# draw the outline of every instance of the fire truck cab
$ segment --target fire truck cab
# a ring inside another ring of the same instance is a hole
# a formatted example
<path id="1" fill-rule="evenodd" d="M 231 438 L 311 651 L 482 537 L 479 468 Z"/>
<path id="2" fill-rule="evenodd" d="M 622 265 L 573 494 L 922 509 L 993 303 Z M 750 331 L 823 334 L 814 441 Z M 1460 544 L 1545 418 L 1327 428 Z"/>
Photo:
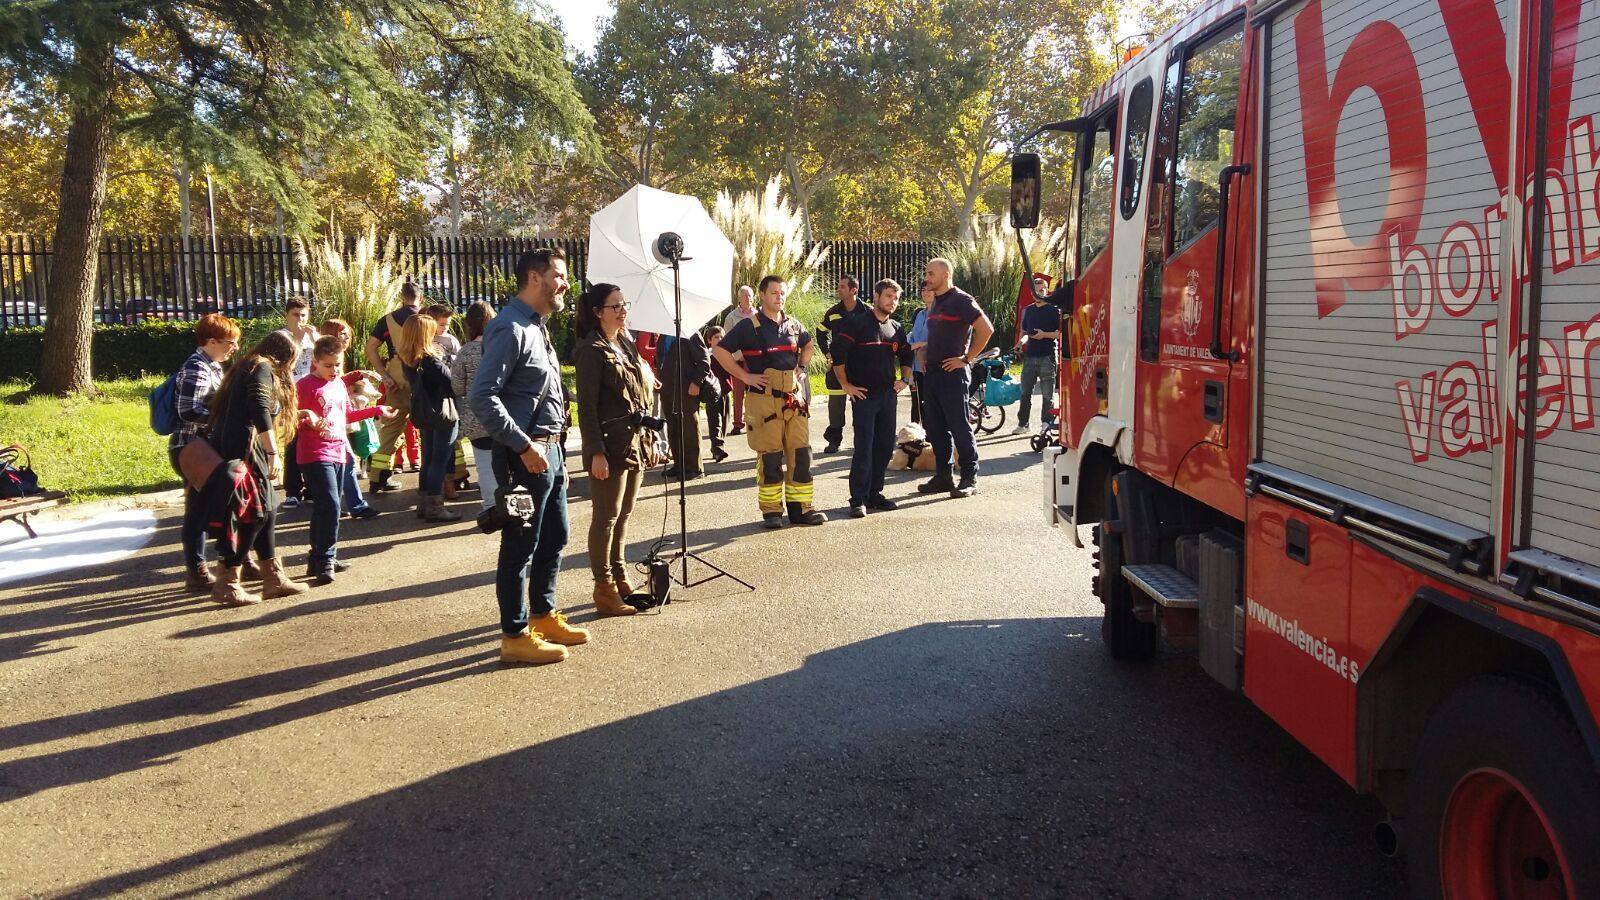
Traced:
<path id="1" fill-rule="evenodd" d="M 1600 295 L 1600 4 L 1564 0 L 1215 0 L 1137 53 L 1060 128 L 1076 135 L 1064 287 L 1053 296 L 1068 323 L 1060 373 L 1061 444 L 1044 452 L 1044 516 L 1076 541 L 1092 526 L 1104 640 L 1113 656 L 1138 659 L 1167 648 L 1192 652 L 1215 680 L 1244 694 L 1359 791 L 1375 793 L 1390 813 L 1379 842 L 1406 854 L 1415 891 L 1446 896 L 1600 896 L 1600 432 L 1596 427 Z M 1038 158 L 1023 155 L 1014 169 L 1013 224 L 1036 224 Z"/>

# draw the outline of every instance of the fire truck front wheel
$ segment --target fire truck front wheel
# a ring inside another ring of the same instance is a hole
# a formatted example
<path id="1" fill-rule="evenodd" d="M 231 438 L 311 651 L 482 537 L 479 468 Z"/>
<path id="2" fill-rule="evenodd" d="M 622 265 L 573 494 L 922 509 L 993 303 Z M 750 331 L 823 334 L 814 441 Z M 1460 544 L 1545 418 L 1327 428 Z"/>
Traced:
<path id="1" fill-rule="evenodd" d="M 1570 717 L 1550 694 L 1528 683 L 1497 675 L 1471 680 L 1449 696 L 1432 715 L 1419 742 L 1408 785 L 1407 861 L 1411 888 L 1417 897 L 1600 897 L 1600 776 Z"/>
<path id="2" fill-rule="evenodd" d="M 1120 538 L 1107 534 L 1104 524 L 1093 528 L 1095 569 L 1094 590 L 1104 606 L 1101 628 L 1102 639 L 1113 657 L 1119 659 L 1144 659 L 1154 655 L 1158 645 L 1158 635 L 1155 623 L 1140 621 L 1133 612 L 1134 595 L 1132 587 L 1122 575 L 1122 543 Z M 1108 488 L 1108 509 L 1114 509 Z"/>

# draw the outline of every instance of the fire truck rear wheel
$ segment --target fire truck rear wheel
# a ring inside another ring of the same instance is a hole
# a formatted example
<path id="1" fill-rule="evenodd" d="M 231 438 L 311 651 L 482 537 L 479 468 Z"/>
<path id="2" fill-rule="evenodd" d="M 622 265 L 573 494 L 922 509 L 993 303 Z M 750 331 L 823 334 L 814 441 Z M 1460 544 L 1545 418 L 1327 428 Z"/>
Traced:
<path id="1" fill-rule="evenodd" d="M 1093 530 L 1095 550 L 1094 557 L 1096 572 L 1093 582 L 1094 591 L 1104 605 L 1101 629 L 1102 640 L 1115 659 L 1144 659 L 1155 655 L 1158 643 L 1155 623 L 1138 621 L 1133 612 L 1133 589 L 1121 574 L 1122 552 L 1120 539 L 1107 540 L 1103 526 L 1097 524 Z"/>
<path id="2" fill-rule="evenodd" d="M 1537 687 L 1508 677 L 1490 676 L 1468 682 L 1448 697 L 1433 713 L 1420 740 L 1408 782 L 1408 862 L 1410 888 L 1417 897 L 1600 897 L 1600 776 L 1574 724 L 1552 695 Z"/>

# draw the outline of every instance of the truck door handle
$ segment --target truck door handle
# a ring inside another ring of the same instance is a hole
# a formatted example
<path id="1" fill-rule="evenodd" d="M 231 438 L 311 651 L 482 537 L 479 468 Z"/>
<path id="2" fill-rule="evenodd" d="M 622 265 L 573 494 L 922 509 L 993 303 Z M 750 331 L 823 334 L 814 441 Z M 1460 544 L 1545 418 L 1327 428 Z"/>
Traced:
<path id="1" fill-rule="evenodd" d="M 1108 391 L 1107 384 L 1107 371 L 1104 367 L 1096 369 L 1094 374 L 1095 394 L 1097 399 L 1106 399 Z"/>
<path id="2" fill-rule="evenodd" d="M 1206 420 L 1216 423 L 1221 423 L 1223 416 L 1223 406 L 1224 386 L 1222 382 L 1217 380 L 1208 380 L 1204 383 L 1203 394 L 1203 413 Z"/>
<path id="3" fill-rule="evenodd" d="M 1213 359 L 1235 362 L 1240 356 L 1235 352 L 1225 351 L 1222 345 L 1221 331 L 1224 308 L 1224 278 L 1227 255 L 1227 237 L 1230 189 L 1235 175 L 1248 175 L 1253 168 L 1249 163 L 1225 166 L 1220 172 L 1218 184 L 1220 196 L 1216 244 L 1216 261 L 1213 303 L 1214 303 L 1210 353 Z"/>
<path id="4" fill-rule="evenodd" d="M 1310 548 L 1309 543 L 1309 529 L 1305 521 L 1298 519 L 1289 519 L 1286 524 L 1285 543 L 1285 553 L 1288 558 L 1305 565 L 1309 565 Z"/>

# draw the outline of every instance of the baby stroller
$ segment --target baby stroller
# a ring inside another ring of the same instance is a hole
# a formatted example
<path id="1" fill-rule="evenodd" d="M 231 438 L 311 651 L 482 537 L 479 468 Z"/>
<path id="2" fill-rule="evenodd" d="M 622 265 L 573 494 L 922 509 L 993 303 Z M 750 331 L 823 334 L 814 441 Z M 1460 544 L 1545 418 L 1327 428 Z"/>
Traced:
<path id="1" fill-rule="evenodd" d="M 1030 445 L 1034 452 L 1042 453 L 1046 447 L 1053 445 L 1059 442 L 1060 433 L 1059 418 L 1046 416 L 1039 431 L 1030 438 Z"/>
<path id="2" fill-rule="evenodd" d="M 1009 374 L 1012 356 L 995 347 L 980 356 L 971 366 L 971 383 L 967 400 L 967 415 L 969 423 L 976 434 L 986 435 L 996 433 L 1004 426 L 1006 419 L 1005 406 L 1019 402 L 1021 397 L 1021 386 L 1017 379 Z"/>

